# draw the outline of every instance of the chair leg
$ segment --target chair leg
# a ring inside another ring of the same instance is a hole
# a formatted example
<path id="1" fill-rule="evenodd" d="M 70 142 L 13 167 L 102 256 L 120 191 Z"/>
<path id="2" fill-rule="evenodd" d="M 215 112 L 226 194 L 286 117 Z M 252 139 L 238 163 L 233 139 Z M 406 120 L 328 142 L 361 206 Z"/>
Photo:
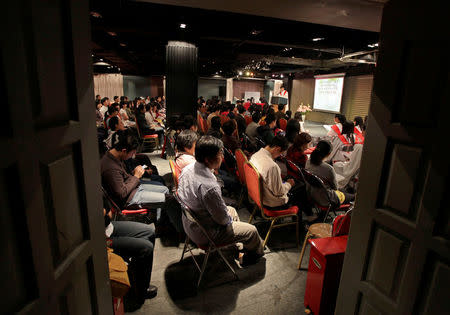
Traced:
<path id="1" fill-rule="evenodd" d="M 205 253 L 205 257 L 203 262 L 202 267 L 200 271 L 200 275 L 198 280 L 197 287 L 199 287 L 201 282 L 202 277 L 204 273 L 205 268 L 208 260 L 211 248 L 211 245 Z"/>
<path id="2" fill-rule="evenodd" d="M 233 272 L 235 279 L 238 279 L 237 275 L 235 271 L 230 264 L 223 254 L 220 249 L 217 249 L 218 252 L 221 257 L 232 272 Z"/>
<path id="3" fill-rule="evenodd" d="M 309 230 L 305 236 L 304 242 L 302 248 L 299 260 L 298 269 L 299 270 L 301 269 L 301 265 L 305 250 L 306 245 L 310 235 L 310 234 Z"/>
<path id="4" fill-rule="evenodd" d="M 268 240 L 274 224 L 276 220 L 276 218 L 274 219 L 272 219 L 271 224 L 269 230 L 270 231 L 268 231 L 263 244 L 263 247 L 264 249 Z"/>
<path id="5" fill-rule="evenodd" d="M 183 261 L 184 255 L 186 251 L 187 245 L 188 247 L 189 239 L 187 235 L 185 241 L 185 242 L 182 254 L 180 261 L 181 263 L 182 259 Z"/>
<path id="6" fill-rule="evenodd" d="M 251 215 L 248 222 L 250 224 L 255 214 L 258 207 L 256 204 Z"/>

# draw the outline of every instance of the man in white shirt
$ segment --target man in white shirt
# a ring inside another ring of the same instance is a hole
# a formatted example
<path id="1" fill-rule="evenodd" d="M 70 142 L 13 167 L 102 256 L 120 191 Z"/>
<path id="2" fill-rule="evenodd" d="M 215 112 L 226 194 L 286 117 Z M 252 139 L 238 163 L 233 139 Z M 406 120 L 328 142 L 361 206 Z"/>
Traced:
<path id="1" fill-rule="evenodd" d="M 106 112 L 107 112 L 108 108 L 110 105 L 110 101 L 108 97 L 104 97 L 101 101 L 102 106 L 99 110 L 103 117 L 104 117 Z"/>
<path id="2" fill-rule="evenodd" d="M 301 183 L 296 184 L 294 180 L 290 178 L 283 182 L 280 168 L 274 160 L 285 153 L 289 144 L 286 138 L 280 135 L 278 135 L 273 138 L 271 143 L 257 152 L 251 157 L 250 162 L 258 171 L 263 181 L 263 204 L 265 208 L 273 211 L 286 209 L 293 205 L 297 205 L 307 215 L 306 219 L 309 221 L 314 220 L 317 216 L 312 216 L 312 212 L 310 206 L 307 202 L 306 189 L 305 185 Z"/>

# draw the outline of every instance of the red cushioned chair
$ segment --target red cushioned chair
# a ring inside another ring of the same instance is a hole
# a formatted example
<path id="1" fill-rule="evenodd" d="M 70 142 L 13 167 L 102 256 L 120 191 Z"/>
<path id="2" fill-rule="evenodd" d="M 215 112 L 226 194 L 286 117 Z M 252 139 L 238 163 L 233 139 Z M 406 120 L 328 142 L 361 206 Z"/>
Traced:
<path id="1" fill-rule="evenodd" d="M 221 125 L 222 125 L 229 120 L 230 120 L 230 117 L 226 115 L 220 115 Z"/>
<path id="2" fill-rule="evenodd" d="M 148 209 L 128 210 L 121 209 L 103 187 L 101 187 L 103 194 L 108 201 L 111 205 L 111 210 L 113 214 L 113 220 L 116 221 L 120 220 L 133 221 L 149 224 L 153 222 L 150 216 L 150 212 Z"/>
<path id="3" fill-rule="evenodd" d="M 299 233 L 299 223 L 298 212 L 299 210 L 297 206 L 292 206 L 288 208 L 281 210 L 273 211 L 268 209 L 264 207 L 262 200 L 263 200 L 263 188 L 262 190 L 263 181 L 259 173 L 253 165 L 248 161 L 244 166 L 245 176 L 247 187 L 248 193 L 250 197 L 255 203 L 255 207 L 251 216 L 250 217 L 249 222 L 250 224 L 257 210 L 260 209 L 262 217 L 267 220 L 271 221 L 271 224 L 264 241 L 263 246 L 265 247 L 269 238 L 271 232 L 273 228 L 276 228 L 289 225 L 296 225 L 296 231 L 297 247 L 299 243 L 298 235 Z M 286 218 L 291 217 L 296 220 L 293 222 L 275 224 L 276 221 L 282 218 Z"/>
<path id="4" fill-rule="evenodd" d="M 280 120 L 279 118 L 279 123 L 280 129 L 284 130 L 285 132 L 286 130 L 287 124 L 287 120 L 283 118 L 281 118 Z"/>
<path id="5" fill-rule="evenodd" d="M 240 149 L 235 150 L 235 155 L 237 167 L 237 172 L 238 178 L 242 186 L 242 188 L 238 204 L 238 209 L 240 209 L 240 206 L 243 200 L 245 193 L 246 184 L 245 177 L 245 173 L 244 166 L 248 161 L 247 157 L 244 152 Z"/>
<path id="6" fill-rule="evenodd" d="M 186 238 L 180 262 L 183 260 L 185 253 L 190 252 L 192 258 L 196 266 L 200 273 L 199 278 L 197 282 L 197 287 L 199 287 L 204 273 L 209 256 L 212 252 L 217 252 L 228 267 L 234 275 L 234 279 L 238 279 L 236 272 L 223 254 L 221 250 L 225 248 L 230 247 L 235 245 L 235 243 L 223 244 L 216 244 L 212 239 L 205 228 L 200 224 L 198 219 L 188 206 L 179 198 L 177 194 L 174 194 L 174 196 L 177 200 L 181 206 L 182 211 L 183 215 L 189 220 L 195 222 L 199 227 L 202 232 L 208 239 L 208 244 L 196 244 L 199 249 L 205 251 L 205 256 L 201 268 L 192 251 L 194 249 L 189 245 L 190 239 L 186 232 Z"/>
<path id="7" fill-rule="evenodd" d="M 147 135 L 143 135 L 140 130 L 139 124 L 137 123 L 135 124 L 138 134 L 139 138 L 141 141 L 141 145 L 138 150 L 138 152 L 142 152 L 143 149 L 145 144 L 148 143 L 154 143 L 155 147 L 155 149 L 159 149 L 159 144 L 158 135 L 156 134 Z"/>
<path id="8" fill-rule="evenodd" d="M 252 122 L 252 117 L 250 116 L 245 116 L 244 118 L 247 126 L 248 125 Z"/>

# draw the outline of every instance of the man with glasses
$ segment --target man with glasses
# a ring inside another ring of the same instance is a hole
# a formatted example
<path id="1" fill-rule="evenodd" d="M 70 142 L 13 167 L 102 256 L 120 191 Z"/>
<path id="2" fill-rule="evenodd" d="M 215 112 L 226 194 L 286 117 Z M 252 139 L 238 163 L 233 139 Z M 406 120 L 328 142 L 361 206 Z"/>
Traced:
<path id="1" fill-rule="evenodd" d="M 306 220 L 309 221 L 313 220 L 318 216 L 313 216 L 310 207 L 307 203 L 306 188 L 304 183 L 296 183 L 292 177 L 283 182 L 280 168 L 274 160 L 281 156 L 285 156 L 289 144 L 287 139 L 281 135 L 277 135 L 272 139 L 271 143 L 257 152 L 251 157 L 250 162 L 258 171 L 263 181 L 263 201 L 264 207 L 273 211 L 288 209 L 289 206 L 296 205 L 307 215 Z"/>

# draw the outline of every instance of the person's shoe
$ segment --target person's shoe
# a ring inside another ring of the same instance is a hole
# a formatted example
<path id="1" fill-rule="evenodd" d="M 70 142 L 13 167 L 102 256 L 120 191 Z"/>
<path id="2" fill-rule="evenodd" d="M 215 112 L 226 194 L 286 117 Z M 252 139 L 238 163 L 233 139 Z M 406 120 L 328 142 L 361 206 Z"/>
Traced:
<path id="1" fill-rule="evenodd" d="M 241 266 L 241 267 L 245 267 L 257 263 L 258 261 L 263 255 L 258 254 L 254 253 L 246 252 L 248 253 L 240 253 L 239 256 L 239 262 Z"/>
<path id="2" fill-rule="evenodd" d="M 149 285 L 149 288 L 147 290 L 145 296 L 144 294 L 145 299 L 151 299 L 157 296 L 158 287 L 157 289 L 157 287 L 153 285 Z"/>

